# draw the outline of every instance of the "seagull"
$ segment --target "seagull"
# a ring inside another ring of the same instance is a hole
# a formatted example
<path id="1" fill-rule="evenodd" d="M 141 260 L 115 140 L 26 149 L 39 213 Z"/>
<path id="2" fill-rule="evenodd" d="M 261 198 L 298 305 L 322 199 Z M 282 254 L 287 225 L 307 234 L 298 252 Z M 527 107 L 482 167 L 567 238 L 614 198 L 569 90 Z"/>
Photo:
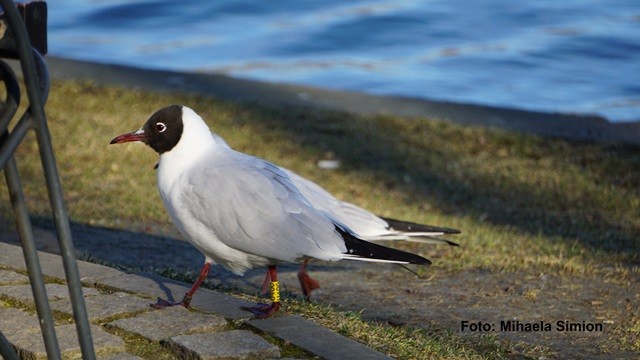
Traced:
<path id="1" fill-rule="evenodd" d="M 288 169 L 280 167 L 289 177 L 305 198 L 317 209 L 328 213 L 335 219 L 346 225 L 361 238 L 368 241 L 405 241 L 439 245 L 444 244 L 458 247 L 457 243 L 438 237 L 447 234 L 460 234 L 459 230 L 450 228 L 428 225 L 382 217 L 376 215 L 354 204 L 345 201 L 341 201 L 317 184 L 303 177 Z M 311 292 L 320 287 L 319 282 L 308 275 L 307 267 L 309 259 L 304 259 L 297 274 L 305 300 L 309 301 Z M 220 136 L 212 133 L 212 137 L 218 146 L 225 147 L 230 147 Z M 269 278 L 269 272 L 267 272 L 262 288 L 263 293 L 268 292 Z"/>
<path id="2" fill-rule="evenodd" d="M 302 191 L 322 189 L 306 179 L 300 185 L 292 180 L 296 175 L 265 160 L 233 150 L 219 137 L 212 133 L 200 116 L 187 106 L 171 105 L 155 112 L 140 129 L 115 137 L 110 143 L 143 142 L 160 155 L 157 167 L 157 186 L 164 205 L 178 231 L 195 247 L 205 255 L 205 261 L 198 278 L 180 302 L 157 299 L 156 307 L 179 305 L 188 307 L 193 296 L 208 274 L 212 264 L 219 264 L 237 275 L 243 275 L 247 270 L 261 266 L 268 266 L 267 277 L 272 303 L 244 308 L 260 319 L 274 315 L 281 308 L 279 285 L 277 278 L 277 265 L 289 262 L 306 264 L 309 259 L 328 261 L 346 260 L 385 263 L 427 265 L 432 262 L 422 256 L 382 246 L 366 240 L 337 216 L 313 203 Z"/>

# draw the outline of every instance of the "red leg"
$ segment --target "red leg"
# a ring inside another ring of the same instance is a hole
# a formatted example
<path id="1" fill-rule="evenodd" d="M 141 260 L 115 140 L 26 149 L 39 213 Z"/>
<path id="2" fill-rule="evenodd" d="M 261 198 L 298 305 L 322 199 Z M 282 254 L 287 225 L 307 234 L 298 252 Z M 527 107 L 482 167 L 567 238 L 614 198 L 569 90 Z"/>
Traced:
<path id="1" fill-rule="evenodd" d="M 270 284 L 272 280 L 270 275 L 270 271 L 268 269 L 267 271 L 261 289 L 261 293 L 262 295 L 266 295 L 269 291 Z"/>
<path id="2" fill-rule="evenodd" d="M 242 307 L 242 309 L 252 312 L 258 318 L 266 318 L 272 316 L 281 308 L 280 299 L 279 284 L 277 278 L 277 271 L 275 265 L 270 265 L 268 268 L 268 272 L 267 277 L 270 277 L 270 291 L 272 303 L 270 304 L 258 304 L 253 307 Z"/>
<path id="3" fill-rule="evenodd" d="M 319 283 L 315 280 L 310 277 L 307 272 L 307 267 L 308 259 L 303 261 L 300 268 L 298 273 L 298 277 L 301 287 L 304 296 L 307 301 L 310 301 L 310 296 L 312 291 L 320 287 Z"/>
<path id="4" fill-rule="evenodd" d="M 198 279 L 194 283 L 188 292 L 184 295 L 183 299 L 179 302 L 171 301 L 158 298 L 156 303 L 151 305 L 152 307 L 160 309 L 172 306 L 181 305 L 187 308 L 189 307 L 192 298 L 197 289 L 199 288 L 208 275 L 211 265 L 209 262 L 205 262 L 200 272 Z"/>

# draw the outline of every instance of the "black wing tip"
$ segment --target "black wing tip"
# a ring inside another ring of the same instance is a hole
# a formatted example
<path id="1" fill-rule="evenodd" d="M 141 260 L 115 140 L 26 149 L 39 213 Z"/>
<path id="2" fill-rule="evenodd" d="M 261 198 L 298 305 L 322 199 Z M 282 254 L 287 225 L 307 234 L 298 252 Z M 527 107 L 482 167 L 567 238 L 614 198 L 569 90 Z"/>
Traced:
<path id="1" fill-rule="evenodd" d="M 391 227 L 396 230 L 408 232 L 427 232 L 431 231 L 436 232 L 441 232 L 445 234 L 459 234 L 462 232 L 460 230 L 451 228 L 420 224 L 412 222 L 393 219 L 392 218 L 380 217 L 382 219 L 386 221 L 389 225 Z"/>
<path id="2" fill-rule="evenodd" d="M 382 260 L 399 261 L 406 262 L 410 264 L 421 265 L 429 265 L 433 264 L 430 260 L 415 254 L 387 247 L 360 239 L 336 225 L 335 228 L 340 233 L 344 240 L 347 248 L 347 253 L 365 258 L 377 259 Z"/>
<path id="3" fill-rule="evenodd" d="M 457 243 L 447 240 L 444 241 L 446 241 L 448 245 L 455 247 L 459 247 L 461 246 Z"/>
<path id="4" fill-rule="evenodd" d="M 450 246 L 459 247 L 460 245 L 458 243 L 451 241 L 447 239 L 441 238 L 437 236 L 422 236 L 425 238 L 431 239 L 431 240 L 439 242 L 443 242 Z"/>

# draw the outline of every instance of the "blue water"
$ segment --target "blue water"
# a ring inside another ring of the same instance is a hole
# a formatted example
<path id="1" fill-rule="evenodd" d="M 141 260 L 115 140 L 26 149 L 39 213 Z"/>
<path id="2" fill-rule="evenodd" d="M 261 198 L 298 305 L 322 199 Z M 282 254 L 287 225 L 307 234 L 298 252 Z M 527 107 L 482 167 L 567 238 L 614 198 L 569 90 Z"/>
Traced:
<path id="1" fill-rule="evenodd" d="M 640 1 L 634 0 L 539 0 L 527 2 L 508 0 L 356 1 L 266 1 L 262 0 L 176 1 L 58 0 L 49 2 L 49 53 L 60 57 L 157 69 L 226 74 L 237 77 L 383 94 L 548 111 L 598 114 L 614 121 L 640 120 Z"/>

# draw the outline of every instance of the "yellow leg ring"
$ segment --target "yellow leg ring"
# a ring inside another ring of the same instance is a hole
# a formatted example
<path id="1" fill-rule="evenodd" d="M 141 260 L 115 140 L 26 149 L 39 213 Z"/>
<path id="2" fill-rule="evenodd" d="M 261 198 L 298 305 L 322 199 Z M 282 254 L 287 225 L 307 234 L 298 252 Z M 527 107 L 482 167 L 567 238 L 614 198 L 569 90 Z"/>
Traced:
<path id="1" fill-rule="evenodd" d="M 270 293 L 272 302 L 280 302 L 280 297 L 279 282 L 277 281 L 272 281 L 270 284 Z"/>

